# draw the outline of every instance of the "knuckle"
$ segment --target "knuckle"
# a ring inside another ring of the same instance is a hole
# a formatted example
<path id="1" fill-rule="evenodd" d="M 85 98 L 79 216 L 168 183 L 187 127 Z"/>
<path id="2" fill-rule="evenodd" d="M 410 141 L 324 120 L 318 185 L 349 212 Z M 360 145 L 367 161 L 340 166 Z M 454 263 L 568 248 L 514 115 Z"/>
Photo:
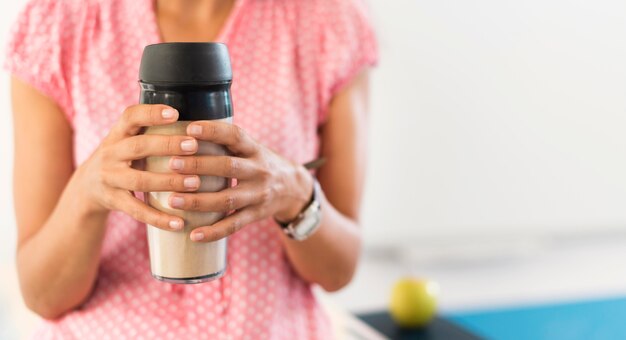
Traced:
<path id="1" fill-rule="evenodd" d="M 145 223 L 147 223 L 151 225 L 156 227 L 161 228 L 167 225 L 167 223 L 164 223 L 164 218 L 161 213 L 155 212 L 151 212 L 147 214 L 144 214 Z"/>
<path id="2" fill-rule="evenodd" d="M 196 195 L 194 195 L 191 197 L 190 204 L 190 209 L 193 210 L 200 210 L 201 206 L 201 203 L 199 199 Z"/>
<path id="3" fill-rule="evenodd" d="M 135 206 L 131 208 L 129 212 L 132 217 L 137 220 L 144 222 L 148 222 L 150 221 L 145 221 L 145 215 L 144 213 L 139 207 Z"/>
<path id="4" fill-rule="evenodd" d="M 166 180 L 166 185 L 168 189 L 175 190 L 184 187 L 182 183 L 183 183 L 183 178 L 178 176 L 168 176 Z"/>
<path id="5" fill-rule="evenodd" d="M 240 219 L 235 219 L 227 226 L 226 231 L 226 236 L 233 234 L 238 231 L 241 227 L 242 223 Z"/>
<path id="6" fill-rule="evenodd" d="M 221 228 L 207 228 L 205 234 L 207 237 L 204 239 L 209 242 L 212 241 L 216 241 L 221 239 L 227 236 L 226 231 L 224 228 L 220 227 Z"/>
<path id="7" fill-rule="evenodd" d="M 227 177 L 235 178 L 238 174 L 240 170 L 241 166 L 240 162 L 233 157 L 226 157 L 225 159 L 226 165 L 226 169 L 225 173 Z"/>
<path id="8" fill-rule="evenodd" d="M 272 200 L 273 195 L 273 191 L 270 186 L 262 189 L 259 195 L 259 198 L 260 202 L 268 202 Z"/>
<path id="9" fill-rule="evenodd" d="M 156 213 L 150 215 L 154 215 L 153 216 L 151 224 L 160 227 L 158 228 L 163 228 L 167 230 L 169 230 L 169 219 L 167 215 L 163 213 L 159 212 L 154 212 Z"/>
<path id="10" fill-rule="evenodd" d="M 257 167 L 256 172 L 258 173 L 258 177 L 264 182 L 266 182 L 270 180 L 272 176 L 272 173 L 268 168 L 264 167 Z"/>
<path id="11" fill-rule="evenodd" d="M 132 105 L 125 108 L 121 116 L 120 121 L 126 125 L 130 125 L 132 121 L 133 116 L 134 116 L 133 112 L 137 109 L 137 105 Z"/>
<path id="12" fill-rule="evenodd" d="M 213 137 L 217 135 L 218 135 L 218 125 L 216 124 L 208 124 L 203 127 L 203 131 L 206 130 L 207 137 Z"/>
<path id="13" fill-rule="evenodd" d="M 171 154 L 175 154 L 177 144 L 180 145 L 180 143 L 176 143 L 174 137 L 165 137 L 163 141 L 162 142 L 162 150 L 166 153 Z"/>
<path id="14" fill-rule="evenodd" d="M 192 170 L 194 174 L 199 174 L 202 167 L 201 160 L 197 157 L 191 157 L 189 162 L 190 170 Z"/>
<path id="15" fill-rule="evenodd" d="M 151 122 L 155 123 L 161 120 L 160 112 L 162 109 L 160 105 L 148 105 L 148 118 Z"/>
<path id="16" fill-rule="evenodd" d="M 236 199 L 234 195 L 227 195 L 224 200 L 224 202 L 223 209 L 227 211 L 234 210 L 236 206 Z"/>
<path id="17" fill-rule="evenodd" d="M 243 129 L 236 125 L 232 125 L 232 132 L 233 138 L 236 143 L 238 143 L 244 140 L 245 136 L 245 133 Z"/>
<path id="18" fill-rule="evenodd" d="M 129 142 L 129 147 L 133 154 L 135 155 L 139 155 L 143 153 L 145 149 L 145 143 L 143 138 L 131 138 Z"/>

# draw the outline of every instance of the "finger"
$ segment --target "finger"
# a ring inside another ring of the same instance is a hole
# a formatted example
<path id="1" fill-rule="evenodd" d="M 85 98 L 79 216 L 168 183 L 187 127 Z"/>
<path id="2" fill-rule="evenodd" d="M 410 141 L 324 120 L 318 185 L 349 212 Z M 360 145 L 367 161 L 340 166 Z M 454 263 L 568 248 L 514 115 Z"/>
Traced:
<path id="1" fill-rule="evenodd" d="M 222 122 L 208 121 L 198 121 L 191 124 L 187 127 L 187 131 L 188 135 L 195 137 L 201 140 L 208 141 L 226 146 L 230 150 L 235 153 L 245 156 L 250 156 L 254 154 L 258 151 L 258 144 L 242 129 L 235 125 Z"/>
<path id="2" fill-rule="evenodd" d="M 198 144 L 196 139 L 191 137 L 174 135 L 173 136 L 159 135 L 138 135 L 123 139 L 115 144 L 110 150 L 118 160 L 135 160 L 144 158 L 150 156 L 193 155 L 198 149 Z"/>
<path id="3" fill-rule="evenodd" d="M 151 192 L 170 191 L 187 192 L 197 190 L 200 186 L 200 177 L 193 175 L 187 175 L 164 173 L 157 173 L 132 169 L 125 169 L 122 171 L 116 171 L 105 178 L 106 184 L 120 189 L 143 192 Z"/>
<path id="4" fill-rule="evenodd" d="M 194 174 L 214 176 L 243 179 L 250 179 L 259 177 L 265 174 L 261 171 L 254 161 L 243 158 L 228 156 L 189 156 L 187 157 L 172 157 L 169 164 L 170 169 L 176 172 L 186 174 Z"/>
<path id="5" fill-rule="evenodd" d="M 177 110 L 169 106 L 158 104 L 138 104 L 126 108 L 118 122 L 111 130 L 110 136 L 115 139 L 121 139 L 125 137 L 136 135 L 140 132 L 143 127 L 169 124 L 175 122 L 179 116 Z"/>
<path id="6" fill-rule="evenodd" d="M 175 231 L 182 230 L 184 226 L 184 220 L 179 217 L 167 214 L 149 206 L 126 191 L 120 193 L 116 200 L 117 203 L 115 209 L 126 213 L 138 221 L 148 224 L 161 229 Z"/>
<path id="7" fill-rule="evenodd" d="M 194 229 L 190 235 L 191 241 L 202 242 L 209 242 L 218 240 L 226 237 L 238 231 L 248 224 L 258 220 L 260 216 L 262 216 L 261 208 L 258 206 L 251 206 L 235 213 L 221 220 L 210 226 L 205 226 Z"/>
<path id="8" fill-rule="evenodd" d="M 263 195 L 258 194 L 249 189 L 238 187 L 233 187 L 218 192 L 196 193 L 173 193 L 169 199 L 169 205 L 173 208 L 190 211 L 221 212 L 227 212 L 240 209 L 252 205 L 258 204 L 263 202 Z"/>

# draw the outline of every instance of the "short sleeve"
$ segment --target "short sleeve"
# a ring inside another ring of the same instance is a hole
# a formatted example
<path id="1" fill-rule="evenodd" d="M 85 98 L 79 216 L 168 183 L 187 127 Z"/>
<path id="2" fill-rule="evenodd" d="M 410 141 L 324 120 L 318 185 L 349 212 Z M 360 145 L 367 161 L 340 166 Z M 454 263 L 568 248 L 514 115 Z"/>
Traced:
<path id="1" fill-rule="evenodd" d="M 363 0 L 328 0 L 323 2 L 320 15 L 322 24 L 321 30 L 320 55 L 318 61 L 318 74 L 322 107 L 321 106 L 319 122 L 325 121 L 330 101 L 335 94 L 339 91 L 357 75 L 366 68 L 374 66 L 378 60 L 378 47 L 375 32 L 370 18 L 368 9 Z"/>
<path id="2" fill-rule="evenodd" d="M 73 116 L 66 79 L 63 70 L 64 56 L 63 52 L 66 48 L 72 32 L 67 32 L 63 26 L 64 15 L 61 1 L 47 0 L 31 0 L 25 6 L 14 25 L 10 34 L 4 68 L 14 76 L 34 87 L 46 96 L 55 101 L 69 119 Z"/>

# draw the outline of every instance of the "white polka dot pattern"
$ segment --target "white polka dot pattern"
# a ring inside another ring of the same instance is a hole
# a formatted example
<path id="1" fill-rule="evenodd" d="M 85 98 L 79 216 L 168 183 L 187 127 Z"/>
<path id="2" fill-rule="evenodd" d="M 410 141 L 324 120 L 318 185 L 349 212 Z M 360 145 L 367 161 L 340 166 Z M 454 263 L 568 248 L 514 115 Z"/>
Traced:
<path id="1" fill-rule="evenodd" d="M 200 285 L 174 285 L 156 281 L 150 276 L 145 226 L 122 213 L 112 212 L 109 217 L 96 286 L 91 297 L 80 307 L 54 322 L 46 321 L 34 336 L 38 339 L 185 339 L 328 339 L 331 335 L 326 317 L 317 304 L 308 285 L 293 271 L 281 246 L 278 227 L 270 220 L 253 223 L 229 238 L 228 272 L 222 279 Z M 360 0 L 239 0 L 218 39 L 229 45 L 234 73 L 233 93 L 235 113 L 234 121 L 260 142 L 294 161 L 303 162 L 316 157 L 319 146 L 317 128 L 324 121 L 329 100 L 336 91 L 359 71 L 375 62 L 377 55 L 375 38 Z M 26 81 L 57 102 L 74 128 L 75 163 L 79 165 L 91 154 L 126 107 L 137 102 L 139 91 L 137 80 L 139 61 L 145 45 L 161 41 L 151 0 L 31 0 L 18 19 L 11 38 L 5 67 L 16 76 Z"/>

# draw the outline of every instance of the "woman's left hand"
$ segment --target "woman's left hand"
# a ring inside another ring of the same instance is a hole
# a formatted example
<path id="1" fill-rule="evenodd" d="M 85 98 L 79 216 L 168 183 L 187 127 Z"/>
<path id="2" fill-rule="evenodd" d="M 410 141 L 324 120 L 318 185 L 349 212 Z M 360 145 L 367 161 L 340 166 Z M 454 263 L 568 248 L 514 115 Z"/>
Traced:
<path id="1" fill-rule="evenodd" d="M 295 218 L 310 200 L 313 188 L 313 178 L 304 167 L 288 160 L 256 142 L 242 129 L 237 126 L 221 122 L 205 121 L 198 121 L 188 125 L 187 134 L 199 140 L 224 145 L 232 154 L 228 156 L 219 156 L 201 155 L 172 157 L 169 164 L 172 171 L 180 173 L 237 178 L 237 185 L 218 192 L 175 193 L 170 196 L 170 206 L 177 209 L 193 211 L 229 212 L 235 210 L 235 212 L 212 225 L 199 227 L 193 230 L 190 237 L 194 241 L 214 241 L 233 234 L 248 224 L 269 217 L 273 217 L 280 221 L 289 221 Z"/>

